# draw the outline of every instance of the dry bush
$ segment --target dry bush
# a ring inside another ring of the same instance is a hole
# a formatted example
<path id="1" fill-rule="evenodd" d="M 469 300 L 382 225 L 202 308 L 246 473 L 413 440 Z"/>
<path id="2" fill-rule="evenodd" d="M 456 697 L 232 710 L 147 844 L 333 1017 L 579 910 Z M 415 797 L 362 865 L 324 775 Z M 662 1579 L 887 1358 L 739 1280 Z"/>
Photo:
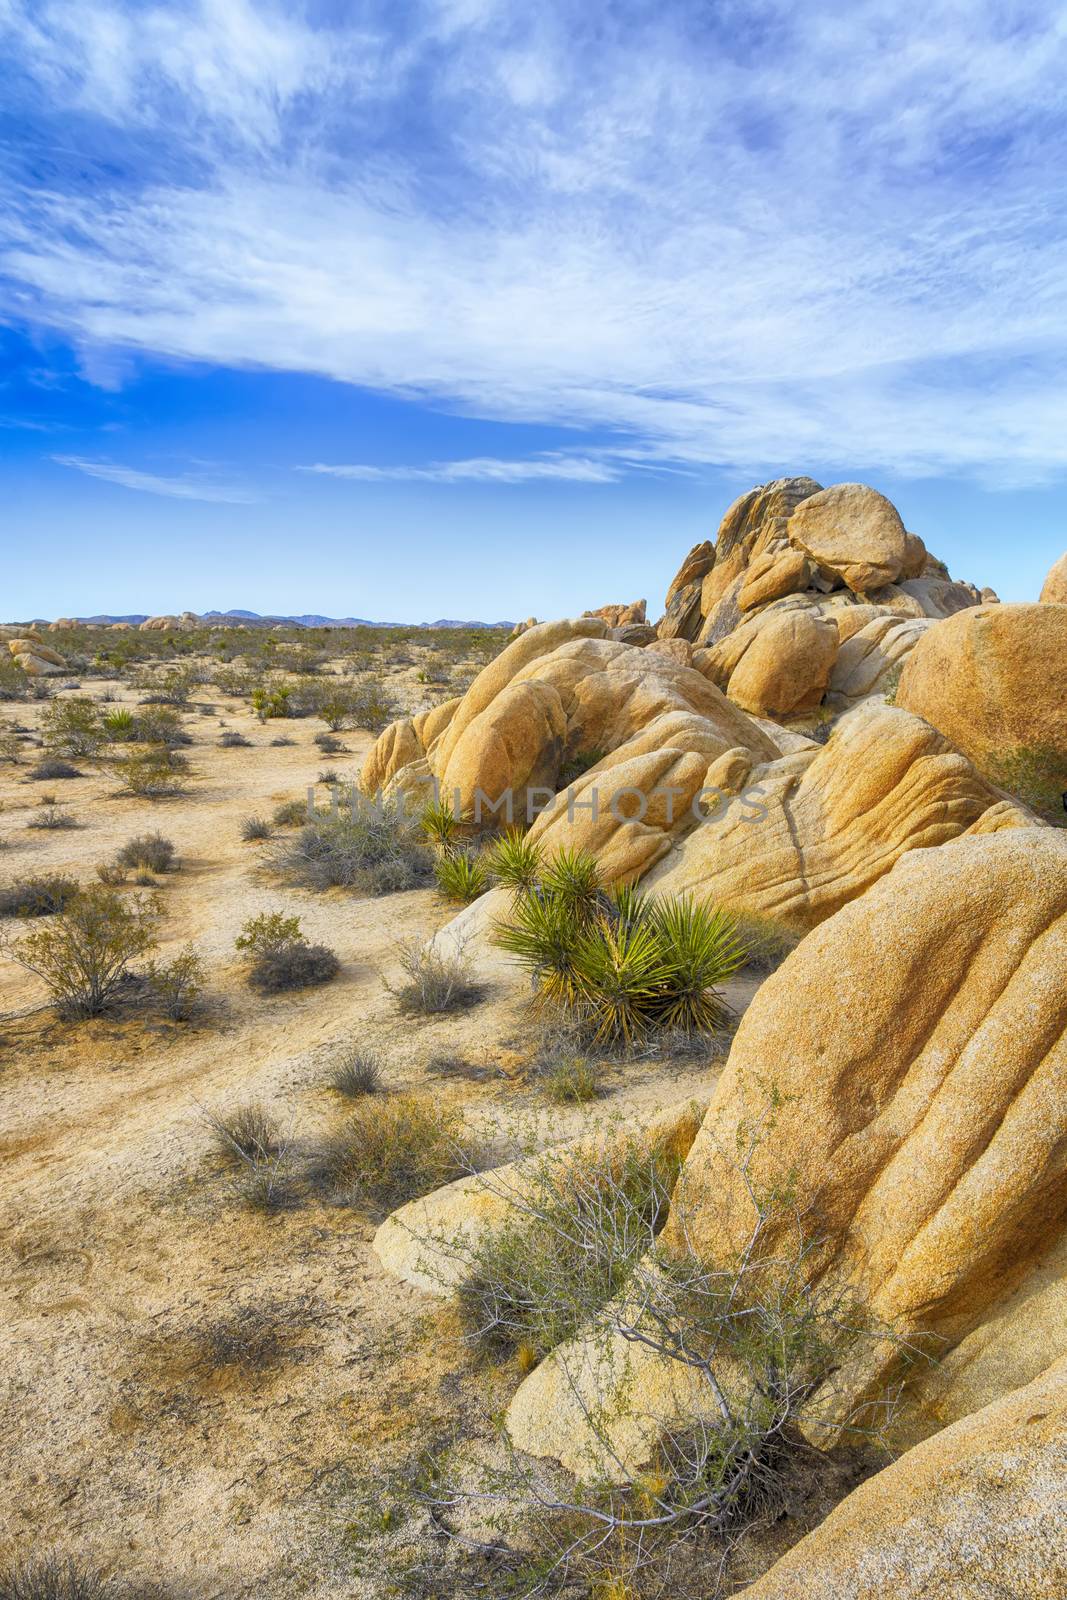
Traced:
<path id="1" fill-rule="evenodd" d="M 55 804 L 42 804 L 27 823 L 27 828 L 49 830 L 78 828 L 79 824 L 71 814 L 62 810 Z"/>
<path id="2" fill-rule="evenodd" d="M 192 1330 L 192 1365 L 195 1372 L 213 1375 L 232 1371 L 243 1376 L 264 1373 L 281 1365 L 295 1355 L 294 1345 L 308 1323 L 312 1309 L 306 1302 L 288 1302 L 272 1299 L 261 1302 L 241 1305 L 209 1320 Z"/>
<path id="3" fill-rule="evenodd" d="M 290 885 L 322 890 L 333 887 L 348 887 L 367 894 L 380 895 L 417 887 L 428 879 L 433 868 L 428 851 L 400 807 L 384 805 L 381 810 L 361 809 L 308 821 L 303 813 L 304 824 L 296 836 L 276 842 L 270 853 L 270 867 Z"/>
<path id="4" fill-rule="evenodd" d="M 189 763 L 185 758 L 163 746 L 142 750 L 136 750 L 114 760 L 114 770 L 121 781 L 121 792 L 150 799 L 169 797 L 185 793 L 190 772 Z"/>
<path id="5" fill-rule="evenodd" d="M 458 1113 L 430 1095 L 407 1094 L 373 1099 L 372 1103 L 356 1106 L 323 1147 L 314 1171 L 317 1182 L 335 1203 L 386 1210 L 425 1193 L 471 1170 L 475 1152 L 475 1142 L 465 1129 Z"/>
<path id="6" fill-rule="evenodd" d="M 0 888 L 0 916 L 33 917 L 52 914 L 62 910 L 80 892 L 76 880 L 58 874 L 37 876 L 19 880 L 6 888 Z"/>
<path id="7" fill-rule="evenodd" d="M 275 1120 L 260 1102 L 248 1102 L 227 1112 L 222 1112 L 201 1108 L 201 1114 L 212 1130 L 218 1147 L 226 1156 L 242 1161 L 265 1161 L 278 1154 L 282 1147 L 283 1142 Z"/>
<path id="8" fill-rule="evenodd" d="M 331 1070 L 328 1086 L 347 1098 L 359 1098 L 380 1092 L 382 1085 L 381 1062 L 374 1052 L 358 1047 L 353 1047 L 344 1054 Z"/>
<path id="9" fill-rule="evenodd" d="M 116 864 L 133 870 L 139 868 L 161 874 L 177 869 L 176 851 L 173 842 L 157 831 L 133 837 L 116 852 Z"/>
<path id="10" fill-rule="evenodd" d="M 228 730 L 221 734 L 217 742 L 220 748 L 251 747 L 252 742 L 238 731 Z"/>
<path id="11" fill-rule="evenodd" d="M 242 840 L 246 842 L 260 841 L 270 838 L 272 834 L 272 828 L 270 822 L 257 815 L 251 815 L 243 820 L 240 826 L 240 835 Z"/>
<path id="12" fill-rule="evenodd" d="M 466 1009 L 480 1001 L 484 996 L 484 986 L 473 978 L 463 950 L 447 953 L 417 939 L 397 947 L 397 955 L 406 980 L 397 986 L 387 985 L 402 1011 L 413 1014 L 430 1015 Z"/>
<path id="13" fill-rule="evenodd" d="M 744 949 L 744 967 L 760 973 L 774 972 L 799 944 L 799 935 L 786 928 L 772 918 L 752 913 L 736 914 L 737 933 Z"/>
<path id="14" fill-rule="evenodd" d="M 248 975 L 248 985 L 262 994 L 272 994 L 321 985 L 333 979 L 340 970 L 340 962 L 335 952 L 323 945 L 294 942 L 258 956 L 252 963 Z"/>
<path id="15" fill-rule="evenodd" d="M 33 767 L 30 775 L 33 780 L 41 781 L 71 779 L 83 776 L 80 770 L 66 760 L 50 757 L 41 759 Z"/>
<path id="16" fill-rule="evenodd" d="M 107 1600 L 116 1593 L 110 1580 L 102 1570 L 75 1558 L 51 1555 L 31 1558 L 0 1569 L 0 1600 Z"/>

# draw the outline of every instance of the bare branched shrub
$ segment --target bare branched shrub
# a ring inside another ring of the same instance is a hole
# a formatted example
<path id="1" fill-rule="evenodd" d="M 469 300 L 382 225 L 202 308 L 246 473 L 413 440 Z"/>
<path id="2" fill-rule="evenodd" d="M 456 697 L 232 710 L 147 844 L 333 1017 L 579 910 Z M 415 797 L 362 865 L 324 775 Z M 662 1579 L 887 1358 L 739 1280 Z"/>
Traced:
<path id="1" fill-rule="evenodd" d="M 485 988 L 474 978 L 463 950 L 447 951 L 417 939 L 397 947 L 397 954 L 406 980 L 396 986 L 387 985 L 403 1011 L 415 1014 L 435 1014 L 465 1009 L 483 999 Z"/>
<path id="2" fill-rule="evenodd" d="M 248 1102 L 227 1112 L 201 1108 L 201 1113 L 214 1135 L 216 1143 L 221 1152 L 231 1158 L 243 1161 L 264 1161 L 277 1154 L 282 1146 L 282 1138 L 275 1120 L 260 1102 Z"/>
<path id="3" fill-rule="evenodd" d="M 30 829 L 52 830 L 73 829 L 79 826 L 75 818 L 68 812 L 61 810 L 59 806 L 52 804 L 44 804 L 34 812 L 27 824 Z"/>
<path id="4" fill-rule="evenodd" d="M 54 757 L 47 757 L 37 762 L 32 769 L 30 776 L 36 781 L 63 780 L 77 778 L 83 775 L 80 770 L 67 760 Z"/>
<path id="5" fill-rule="evenodd" d="M 503 1461 L 459 1460 L 426 1473 L 416 1495 L 462 1545 L 461 1517 L 490 1515 L 496 1555 L 511 1563 L 517 1595 L 609 1594 L 710 1600 L 730 1590 L 729 1558 L 738 1541 L 783 1515 L 797 1467 L 821 1459 L 810 1439 L 828 1424 L 835 1439 L 867 1450 L 878 1438 L 895 1396 L 890 1392 L 852 1405 L 834 1373 L 854 1360 L 888 1367 L 916 1349 L 879 1325 L 824 1269 L 832 1255 L 812 1207 L 801 1202 L 789 1177 L 769 1186 L 756 1181 L 752 1156 L 773 1128 L 773 1114 L 745 1126 L 735 1157 L 739 1191 L 749 1202 L 748 1221 L 702 1215 L 698 1231 L 675 1198 L 669 1232 L 658 1236 L 667 1191 L 630 1186 L 624 1173 L 593 1178 L 581 1162 L 565 1182 L 510 1188 L 514 1222 L 473 1246 L 458 1235 L 451 1249 L 471 1266 L 459 1292 L 472 1337 L 505 1353 L 528 1349 L 527 1361 L 553 1347 L 559 1382 L 571 1389 L 588 1430 L 588 1466 L 582 1478 L 516 1452 L 502 1436 Z M 688 1396 L 685 1408 L 657 1413 L 627 1367 L 631 1350 L 663 1369 L 657 1392 Z M 615 1443 L 622 1422 L 648 1439 L 646 1463 L 638 1469 Z M 589 1373 L 611 1373 L 612 1379 L 589 1390 Z M 564 1340 L 580 1331 L 579 1356 Z"/>

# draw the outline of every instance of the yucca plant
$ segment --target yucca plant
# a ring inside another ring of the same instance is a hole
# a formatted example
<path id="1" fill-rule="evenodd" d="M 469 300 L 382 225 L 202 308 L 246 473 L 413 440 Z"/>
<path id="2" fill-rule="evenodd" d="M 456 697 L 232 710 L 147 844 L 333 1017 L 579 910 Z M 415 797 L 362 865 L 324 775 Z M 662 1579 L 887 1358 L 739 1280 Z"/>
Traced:
<path id="1" fill-rule="evenodd" d="M 494 929 L 495 942 L 531 971 L 538 1003 L 568 1010 L 598 1043 L 630 1043 L 660 1028 L 687 1033 L 721 1030 L 731 1014 L 717 987 L 744 963 L 745 949 L 733 918 L 716 908 L 699 905 L 687 897 L 661 901 L 627 885 L 601 890 L 595 860 L 579 851 L 564 851 L 542 871 L 539 880 L 520 890 L 510 915 Z"/>
<path id="2" fill-rule="evenodd" d="M 477 899 L 489 886 L 487 869 L 481 857 L 462 851 L 449 851 L 440 855 L 435 862 L 434 871 L 439 890 L 448 899 L 465 904 Z"/>
<path id="3" fill-rule="evenodd" d="M 543 892 L 574 911 L 579 920 L 587 920 L 597 911 L 601 893 L 601 883 L 598 865 L 594 857 L 578 848 L 563 848 L 541 872 L 540 887 Z"/>
<path id="4" fill-rule="evenodd" d="M 105 714 L 102 719 L 102 726 L 109 742 L 124 742 L 134 739 L 136 732 L 136 720 L 133 712 L 129 708 L 121 707 Z"/>
<path id="5" fill-rule="evenodd" d="M 647 914 L 668 976 L 660 1024 L 686 1032 L 711 1031 L 724 1027 L 730 1019 L 730 1010 L 716 989 L 744 963 L 745 949 L 733 917 L 721 909 L 699 904 L 687 896 L 652 902 Z"/>
<path id="6" fill-rule="evenodd" d="M 654 924 L 647 922 L 614 922 L 604 914 L 579 938 L 572 964 L 579 1008 L 595 1026 L 594 1043 L 620 1040 L 627 1044 L 645 1033 L 658 1019 L 671 977 Z"/>
<path id="7" fill-rule="evenodd" d="M 460 821 L 453 808 L 444 799 L 437 799 L 426 806 L 419 819 L 420 828 L 428 841 L 438 849 L 447 850 L 452 847 L 457 837 L 460 826 Z"/>
<path id="8" fill-rule="evenodd" d="M 535 885 L 544 869 L 544 860 L 540 847 L 516 828 L 512 828 L 499 837 L 488 849 L 483 859 L 491 876 L 504 886 L 521 893 L 529 890 Z"/>

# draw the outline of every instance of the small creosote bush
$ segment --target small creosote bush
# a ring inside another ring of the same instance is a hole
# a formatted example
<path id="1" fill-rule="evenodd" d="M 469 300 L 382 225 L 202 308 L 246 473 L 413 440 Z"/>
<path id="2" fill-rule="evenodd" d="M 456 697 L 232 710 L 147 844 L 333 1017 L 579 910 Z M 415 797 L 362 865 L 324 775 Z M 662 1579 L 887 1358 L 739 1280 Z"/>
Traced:
<path id="1" fill-rule="evenodd" d="M 268 994 L 317 986 L 329 981 L 340 971 L 340 963 L 334 951 L 323 945 L 295 942 L 278 947 L 257 957 L 251 965 L 248 976 L 249 985 L 260 992 Z"/>
<path id="2" fill-rule="evenodd" d="M 35 930 L 8 948 L 12 958 L 44 979 L 61 1014 L 73 1020 L 101 1015 L 115 999 L 126 978 L 131 961 L 153 949 L 159 908 L 154 898 L 122 897 L 103 885 L 89 885 L 72 898 L 46 927 Z"/>
<path id="3" fill-rule="evenodd" d="M 281 912 L 265 912 L 247 920 L 234 943 L 238 950 L 246 952 L 253 959 L 292 944 L 307 942 L 302 930 L 299 917 L 286 915 Z"/>
<path id="4" fill-rule="evenodd" d="M 439 855 L 434 864 L 435 876 L 439 890 L 449 900 L 464 904 L 469 903 L 478 898 L 489 886 L 488 874 L 484 863 L 480 857 L 467 852 L 450 850 Z"/>
<path id="5" fill-rule="evenodd" d="M 187 787 L 186 780 L 190 771 L 187 759 L 162 746 L 143 750 L 136 750 L 115 760 L 114 769 L 121 782 L 122 792 L 149 799 L 162 798 L 184 793 Z"/>
<path id="6" fill-rule="evenodd" d="M 96 754 L 107 740 L 98 709 L 92 700 L 82 697 L 54 699 L 42 717 L 41 726 L 42 737 L 48 749 L 57 756 L 90 757 Z"/>
<path id="7" fill-rule="evenodd" d="M 272 819 L 275 825 L 288 827 L 305 825 L 309 820 L 307 800 L 293 800 L 281 803 L 275 809 L 272 815 Z"/>

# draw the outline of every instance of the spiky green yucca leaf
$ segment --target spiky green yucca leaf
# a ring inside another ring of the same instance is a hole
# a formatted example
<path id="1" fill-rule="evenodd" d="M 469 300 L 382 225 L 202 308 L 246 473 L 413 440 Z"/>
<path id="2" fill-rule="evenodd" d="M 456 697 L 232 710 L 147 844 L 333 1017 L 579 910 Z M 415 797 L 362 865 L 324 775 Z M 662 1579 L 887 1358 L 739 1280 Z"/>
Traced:
<path id="1" fill-rule="evenodd" d="M 540 1000 L 551 1001 L 563 1006 L 573 1005 L 577 994 L 573 973 L 574 953 L 583 928 L 571 908 L 555 896 L 536 890 L 519 896 L 508 920 L 496 924 L 493 931 L 494 942 L 530 970 Z"/>
<path id="2" fill-rule="evenodd" d="M 621 922 L 630 927 L 647 919 L 653 903 L 652 897 L 638 890 L 634 884 L 617 884 L 608 889 L 606 897 L 612 914 Z"/>
<path id="3" fill-rule="evenodd" d="M 508 830 L 489 847 L 485 859 L 488 870 L 500 883 L 518 892 L 527 891 L 536 884 L 543 870 L 544 863 L 540 848 L 516 828 Z"/>
<path id="4" fill-rule="evenodd" d="M 596 1026 L 595 1041 L 602 1042 L 621 1039 L 627 1043 L 648 1031 L 658 1016 L 670 974 L 656 929 L 652 924 L 615 922 L 602 914 L 578 942 L 573 963 L 579 1002 Z"/>
<path id="5" fill-rule="evenodd" d="M 578 917 L 589 918 L 597 910 L 601 887 L 599 868 L 595 858 L 579 848 L 562 848 L 542 872 L 541 886 L 546 895 L 572 910 Z"/>
<path id="6" fill-rule="evenodd" d="M 454 808 L 441 798 L 427 805 L 419 819 L 420 828 L 427 839 L 438 848 L 447 849 L 455 839 L 461 822 L 455 813 Z"/>
<path id="7" fill-rule="evenodd" d="M 706 1031 L 721 1027 L 729 1020 L 730 1010 L 715 989 L 742 965 L 745 953 L 734 918 L 721 909 L 700 905 L 687 896 L 655 902 L 648 913 L 667 972 L 667 994 L 664 998 L 663 1020 L 665 1025 L 691 1031 Z"/>
<path id="8" fill-rule="evenodd" d="M 488 874 L 482 858 L 462 852 L 449 852 L 439 856 L 434 865 L 434 871 L 439 889 L 449 899 L 466 904 L 479 897 L 488 887 Z"/>

